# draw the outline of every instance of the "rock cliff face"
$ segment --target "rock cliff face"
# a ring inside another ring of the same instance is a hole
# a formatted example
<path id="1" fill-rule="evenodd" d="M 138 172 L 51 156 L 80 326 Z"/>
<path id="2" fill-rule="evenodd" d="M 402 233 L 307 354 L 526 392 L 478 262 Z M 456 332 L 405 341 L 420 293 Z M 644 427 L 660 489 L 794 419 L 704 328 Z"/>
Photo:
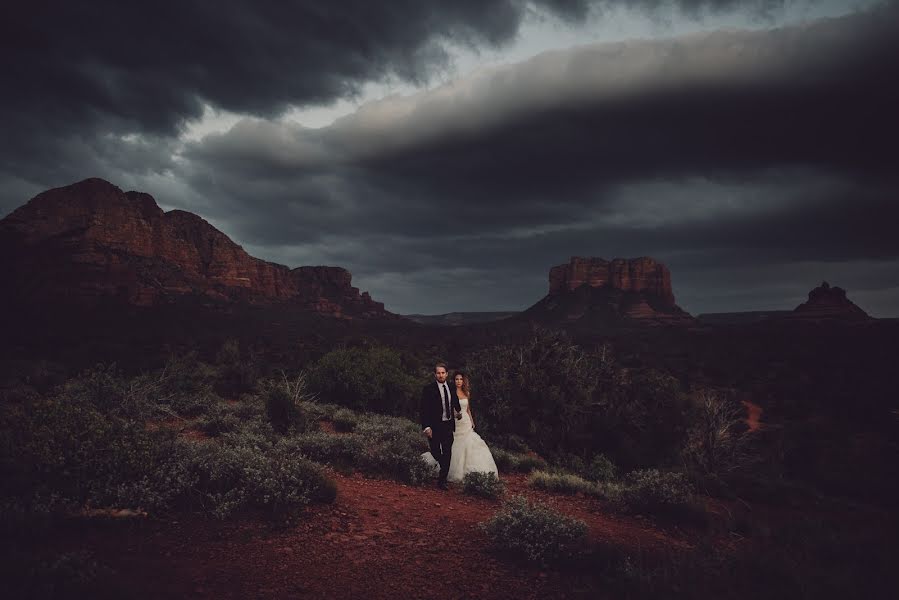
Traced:
<path id="1" fill-rule="evenodd" d="M 123 191 L 102 179 L 89 179 L 72 185 L 43 192 L 0 221 L 0 246 L 4 259 L 0 266 L 4 279 L 14 284 L 17 301 L 42 302 L 66 301 L 89 304 L 102 299 L 116 298 L 128 304 L 148 306 L 189 295 L 224 301 L 241 301 L 260 304 L 281 302 L 337 317 L 393 317 L 377 302 L 351 285 L 351 273 L 339 267 L 300 267 L 295 269 L 253 258 L 224 234 L 195 214 L 178 210 L 164 212 L 149 194 Z"/>
<path id="2" fill-rule="evenodd" d="M 593 288 L 605 286 L 626 292 L 644 292 L 655 296 L 671 305 L 675 303 L 672 289 L 670 272 L 666 266 L 647 256 L 628 260 L 619 258 L 609 261 L 599 258 L 572 257 L 568 264 L 555 266 L 550 270 L 549 279 L 550 286 L 549 295 L 575 290 L 585 284 Z"/>
<path id="3" fill-rule="evenodd" d="M 692 317 L 676 305 L 672 289 L 670 272 L 666 266 L 648 257 L 608 260 L 601 258 L 572 257 L 569 263 L 552 267 L 549 274 L 549 291 L 546 297 L 525 312 L 530 318 L 557 321 L 593 321 L 608 323 L 626 321 L 652 324 L 664 322 L 673 323 L 687 323 L 693 321 Z"/>
<path id="4" fill-rule="evenodd" d="M 795 319 L 838 319 L 861 320 L 870 319 L 869 315 L 863 310 L 847 298 L 845 290 L 839 287 L 832 287 L 825 281 L 819 286 L 810 291 L 808 295 L 808 301 L 799 305 L 788 317 Z"/>

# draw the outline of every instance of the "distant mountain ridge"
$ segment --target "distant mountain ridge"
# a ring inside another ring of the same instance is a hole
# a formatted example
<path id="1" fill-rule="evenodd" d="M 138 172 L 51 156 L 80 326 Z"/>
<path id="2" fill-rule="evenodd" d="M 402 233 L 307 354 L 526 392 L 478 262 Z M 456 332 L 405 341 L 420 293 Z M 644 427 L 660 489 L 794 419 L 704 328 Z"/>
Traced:
<path id="1" fill-rule="evenodd" d="M 327 266 L 290 268 L 253 257 L 201 217 L 183 210 L 163 211 L 149 194 L 123 191 L 105 180 L 92 178 L 41 193 L 0 221 L 0 249 L 4 258 L 0 266 L 0 276 L 12 284 L 6 300 L 25 303 L 66 302 L 89 305 L 104 300 L 115 300 L 127 305 L 150 306 L 189 296 L 220 302 L 285 303 L 317 313 L 344 318 L 398 318 L 351 284 L 351 274 L 343 268 Z"/>
<path id="2" fill-rule="evenodd" d="M 429 315 L 415 314 L 401 315 L 406 318 L 420 324 L 434 326 L 457 326 L 491 322 L 497 321 L 517 315 L 520 312 L 499 311 L 501 312 L 456 312 L 437 315 Z"/>
<path id="3" fill-rule="evenodd" d="M 773 311 L 751 311 L 719 313 L 704 313 L 700 314 L 696 317 L 699 323 L 705 325 L 726 325 L 755 323 L 783 318 L 792 313 L 792 311 L 786 310 L 777 310 Z"/>
<path id="4" fill-rule="evenodd" d="M 700 323 L 706 325 L 733 325 L 777 321 L 865 321 L 873 319 L 867 313 L 847 298 L 846 292 L 843 288 L 830 286 L 826 281 L 809 292 L 807 301 L 790 310 L 756 311 L 700 314 L 697 318 Z"/>

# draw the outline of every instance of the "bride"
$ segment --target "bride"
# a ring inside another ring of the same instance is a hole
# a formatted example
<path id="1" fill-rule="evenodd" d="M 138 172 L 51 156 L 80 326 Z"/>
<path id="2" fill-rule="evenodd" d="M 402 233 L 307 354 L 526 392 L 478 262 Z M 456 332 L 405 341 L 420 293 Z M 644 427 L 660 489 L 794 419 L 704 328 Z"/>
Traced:
<path id="1" fill-rule="evenodd" d="M 463 372 L 457 371 L 454 375 L 454 382 L 462 411 L 462 419 L 457 421 L 454 434 L 451 457 L 447 480 L 453 482 L 460 482 L 468 472 L 491 472 L 498 475 L 497 466 L 488 447 L 481 437 L 474 431 L 475 423 L 472 416 L 470 404 L 470 390 L 468 378 Z M 421 456 L 429 464 L 437 467 L 437 462 L 429 451 Z"/>

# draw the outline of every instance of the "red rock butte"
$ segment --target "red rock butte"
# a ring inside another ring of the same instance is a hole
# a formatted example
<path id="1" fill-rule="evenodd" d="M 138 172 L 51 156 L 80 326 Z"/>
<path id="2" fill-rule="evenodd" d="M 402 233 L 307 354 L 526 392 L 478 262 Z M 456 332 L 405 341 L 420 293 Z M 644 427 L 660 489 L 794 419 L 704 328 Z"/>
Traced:
<path id="1" fill-rule="evenodd" d="M 341 267 L 305 266 L 294 269 L 252 257 L 225 235 L 199 216 L 182 210 L 163 211 L 149 193 L 125 192 L 103 179 L 91 178 L 72 185 L 44 191 L 0 221 L 0 240 L 7 257 L 5 278 L 14 280 L 24 301 L 65 300 L 82 303 L 112 297 L 133 305 L 151 306 L 178 296 L 195 295 L 222 301 L 246 301 L 252 303 L 287 303 L 320 313 L 341 317 L 393 317 L 381 304 L 351 285 L 351 274 Z"/>
<path id="2" fill-rule="evenodd" d="M 809 292 L 807 302 L 800 304 L 788 317 L 795 318 L 815 320 L 822 319 L 850 319 L 865 320 L 871 318 L 866 312 L 847 298 L 846 292 L 843 288 L 830 286 L 825 280 L 822 284 Z"/>
<path id="3" fill-rule="evenodd" d="M 610 261 L 600 258 L 571 257 L 569 263 L 552 267 L 549 274 L 549 294 L 556 294 L 563 290 L 572 291 L 585 284 L 594 287 L 608 286 L 626 292 L 644 292 L 652 294 L 669 304 L 674 305 L 675 301 L 672 289 L 670 272 L 666 266 L 649 257 L 642 257 L 631 259 L 616 258 Z"/>
<path id="4" fill-rule="evenodd" d="M 588 323 L 592 322 L 609 324 L 622 321 L 639 322 L 647 324 L 666 323 L 693 323 L 693 318 L 675 304 L 670 273 L 665 265 L 649 257 L 607 260 L 602 258 L 572 257 L 568 263 L 552 267 L 549 273 L 549 292 L 544 298 L 525 312 L 526 317 L 543 321 Z"/>

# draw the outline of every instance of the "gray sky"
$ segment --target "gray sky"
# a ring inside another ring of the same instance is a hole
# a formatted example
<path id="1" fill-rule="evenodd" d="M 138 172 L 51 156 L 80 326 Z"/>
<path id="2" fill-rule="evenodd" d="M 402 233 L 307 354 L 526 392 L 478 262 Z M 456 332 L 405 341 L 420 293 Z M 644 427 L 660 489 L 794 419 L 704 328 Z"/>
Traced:
<path id="1" fill-rule="evenodd" d="M 872 315 L 899 317 L 899 255 L 896 140 L 899 133 L 899 2 L 684 1 L 409 2 L 290 2 L 264 10 L 247 3 L 186 3 L 170 8 L 97 2 L 84 9 L 67 3 L 30 5 L 1 26 L 4 65 L 15 83 L 1 99 L 0 213 L 6 214 L 42 190 L 98 175 L 123 188 L 150 192 L 164 208 L 183 208 L 203 216 L 255 256 L 289 265 L 328 264 L 347 267 L 358 285 L 399 314 L 524 309 L 546 294 L 548 269 L 574 255 L 614 258 L 651 255 L 670 266 L 677 302 L 691 313 L 794 308 L 823 278 L 848 290 L 850 298 Z"/>

